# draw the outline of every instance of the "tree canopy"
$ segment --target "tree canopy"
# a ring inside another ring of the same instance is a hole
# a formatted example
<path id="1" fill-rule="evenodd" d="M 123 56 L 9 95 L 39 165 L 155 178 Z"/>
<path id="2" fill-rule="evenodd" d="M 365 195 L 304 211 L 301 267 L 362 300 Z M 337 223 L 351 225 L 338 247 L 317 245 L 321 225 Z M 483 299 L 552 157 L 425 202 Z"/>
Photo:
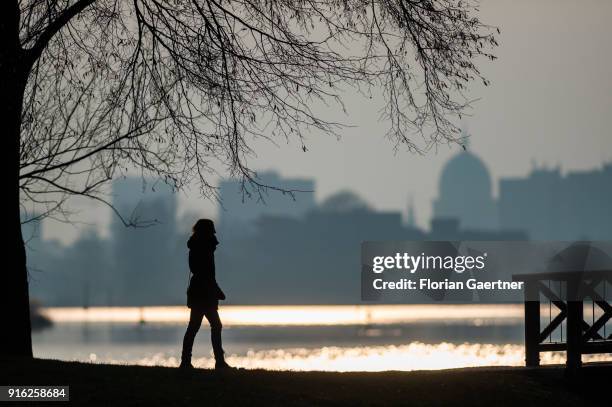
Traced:
<path id="1" fill-rule="evenodd" d="M 63 197 L 77 194 L 103 200 L 99 186 L 132 168 L 160 177 L 177 188 L 196 181 L 204 194 L 215 194 L 210 176 L 220 164 L 229 174 L 259 187 L 248 164 L 253 139 L 294 140 L 305 150 L 308 131 L 336 133 L 342 124 L 316 113 L 318 104 L 342 103 L 343 92 L 351 87 L 368 96 L 375 90 L 385 97 L 381 117 L 388 125 L 388 137 L 412 151 L 422 150 L 415 136 L 427 146 L 460 139 L 455 119 L 469 104 L 463 92 L 470 81 L 478 80 L 488 84 L 476 65 L 479 59 L 493 59 L 496 29 L 479 21 L 477 5 L 470 0 L 238 0 L 131 0 L 25 0 L 16 2 L 21 52 L 29 70 L 23 101 L 20 143 L 20 185 L 22 200 L 46 205 L 46 214 L 62 209 Z"/>

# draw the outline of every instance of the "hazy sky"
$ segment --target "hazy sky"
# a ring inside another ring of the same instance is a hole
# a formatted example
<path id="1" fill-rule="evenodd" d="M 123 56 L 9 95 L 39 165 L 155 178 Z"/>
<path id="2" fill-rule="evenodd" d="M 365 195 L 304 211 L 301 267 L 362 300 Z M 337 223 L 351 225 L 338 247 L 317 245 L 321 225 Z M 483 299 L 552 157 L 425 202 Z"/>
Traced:
<path id="1" fill-rule="evenodd" d="M 493 178 L 524 175 L 529 172 L 534 161 L 541 165 L 560 166 L 564 171 L 597 167 L 604 161 L 612 161 L 612 63 L 612 0 L 482 0 L 480 16 L 484 22 L 501 27 L 500 46 L 495 52 L 499 59 L 492 63 L 483 61 L 479 66 L 492 83 L 491 87 L 474 86 L 470 95 L 481 98 L 475 104 L 467 123 L 471 136 L 470 149 L 480 156 L 490 168 Z M 313 177 L 316 181 L 316 197 L 320 200 L 341 189 L 353 189 L 376 208 L 383 210 L 405 210 L 408 195 L 414 196 L 418 224 L 428 226 L 432 201 L 437 195 L 438 178 L 444 164 L 460 148 L 443 146 L 423 157 L 403 152 L 393 153 L 394 144 L 384 138 L 386 124 L 379 122 L 377 102 L 351 96 L 347 101 L 348 114 L 340 119 L 355 126 L 345 130 L 340 141 L 325 135 L 313 135 L 308 142 L 309 152 L 303 154 L 300 143 L 279 146 L 258 145 L 257 158 L 250 162 L 255 169 L 275 169 L 285 176 Z M 202 216 L 216 216 L 216 203 L 201 200 L 194 189 L 180 194 L 181 208 L 196 211 Z M 46 226 L 45 237 L 59 237 L 66 241 L 71 240 L 83 226 L 60 225 L 49 222 Z M 82 221 L 103 224 L 110 216 L 88 203 L 77 217 Z"/>

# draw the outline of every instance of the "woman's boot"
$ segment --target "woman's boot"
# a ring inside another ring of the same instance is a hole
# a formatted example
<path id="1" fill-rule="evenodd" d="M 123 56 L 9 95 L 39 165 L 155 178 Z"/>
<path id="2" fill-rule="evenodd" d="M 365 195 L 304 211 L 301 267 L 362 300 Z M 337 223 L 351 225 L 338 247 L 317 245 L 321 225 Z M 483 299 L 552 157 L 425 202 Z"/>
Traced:
<path id="1" fill-rule="evenodd" d="M 191 363 L 191 352 L 187 352 L 184 348 L 181 357 L 181 362 L 179 366 L 179 368 L 184 369 L 193 369 L 194 367 Z"/>

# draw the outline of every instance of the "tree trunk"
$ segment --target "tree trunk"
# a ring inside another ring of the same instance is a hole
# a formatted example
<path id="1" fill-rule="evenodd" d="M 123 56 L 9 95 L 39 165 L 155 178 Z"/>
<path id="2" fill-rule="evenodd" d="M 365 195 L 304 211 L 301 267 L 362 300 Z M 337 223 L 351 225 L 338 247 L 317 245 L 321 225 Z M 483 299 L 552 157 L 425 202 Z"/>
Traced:
<path id="1" fill-rule="evenodd" d="M 2 1 L 0 8 L 0 107 L 6 120 L 2 124 L 2 147 L 0 151 L 1 173 L 5 190 L 2 195 L 5 212 L 3 233 L 4 257 L 0 287 L 1 308 L 3 329 L 0 335 L 0 355 L 15 357 L 32 357 L 31 332 L 26 254 L 21 229 L 21 216 L 19 178 L 20 158 L 20 134 L 22 107 L 25 87 L 30 67 L 25 54 L 21 48 L 19 38 L 19 9 L 17 1 Z"/>
<path id="2" fill-rule="evenodd" d="M 5 182 L 4 203 L 6 209 L 3 236 L 5 255 L 0 296 L 2 298 L 3 332 L 0 336 L 0 354 L 17 356 L 32 357 L 31 331 L 28 284 L 28 277 L 25 248 L 22 236 L 19 179 L 19 142 L 22 94 L 5 92 L 3 88 L 0 98 L 4 110 L 9 113 L 5 117 L 8 122 L 5 126 L 4 145 L 9 148 L 0 150 L 0 159 Z M 2 75 L 0 81 L 12 82 Z M 15 83 L 13 87 L 19 88 L 19 83 Z M 7 100 L 11 95 L 13 100 Z M 10 103 L 15 104 L 8 108 Z"/>

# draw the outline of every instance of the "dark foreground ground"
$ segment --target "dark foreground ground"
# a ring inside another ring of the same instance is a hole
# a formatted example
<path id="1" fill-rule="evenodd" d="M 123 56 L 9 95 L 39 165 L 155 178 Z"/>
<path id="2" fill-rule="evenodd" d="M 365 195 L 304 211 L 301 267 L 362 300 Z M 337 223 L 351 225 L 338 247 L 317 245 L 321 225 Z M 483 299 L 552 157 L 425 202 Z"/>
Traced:
<path id="1" fill-rule="evenodd" d="M 111 406 L 229 405 L 234 406 L 250 405 L 309 406 L 332 405 L 395 405 L 435 406 L 446 405 L 475 406 L 550 406 L 611 405 L 612 369 L 609 365 L 595 365 L 584 368 L 579 378 L 570 379 L 564 376 L 564 370 L 558 367 L 534 369 L 514 368 L 479 368 L 436 371 L 363 373 L 277 372 L 258 370 L 239 370 L 221 373 L 199 369 L 188 375 L 174 368 L 105 365 L 35 359 L 27 362 L 0 359 L 0 385 L 70 385 L 70 402 L 60 405 Z M 45 402 L 35 405 L 49 405 L 58 404 Z M 20 402 L 14 404 L 22 406 L 29 403 Z M 601 400 L 603 394 L 607 400 Z"/>

